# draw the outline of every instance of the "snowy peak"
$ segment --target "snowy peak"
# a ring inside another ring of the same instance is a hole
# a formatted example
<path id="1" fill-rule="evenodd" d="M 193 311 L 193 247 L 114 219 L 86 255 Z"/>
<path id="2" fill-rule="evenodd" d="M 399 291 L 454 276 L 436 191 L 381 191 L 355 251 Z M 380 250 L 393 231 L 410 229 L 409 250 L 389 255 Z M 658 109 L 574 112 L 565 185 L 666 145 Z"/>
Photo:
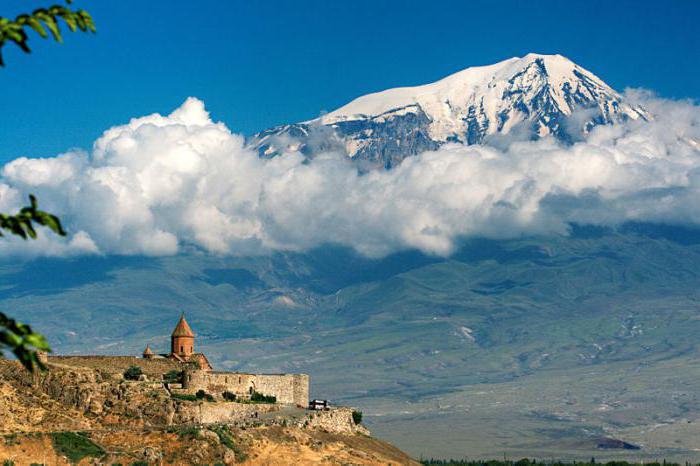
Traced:
<path id="1" fill-rule="evenodd" d="M 455 139 L 475 144 L 486 135 L 497 132 L 506 133 L 515 125 L 529 119 L 539 120 L 536 130 L 539 137 L 558 131 L 551 123 L 558 115 L 570 116 L 576 108 L 593 107 L 598 109 L 608 123 L 623 115 L 631 119 L 645 118 L 644 111 L 623 104 L 622 97 L 593 74 L 560 55 L 529 54 L 521 58 L 515 57 L 493 65 L 468 68 L 429 85 L 393 89 L 364 96 L 316 120 L 325 125 L 343 122 L 381 117 L 386 118 L 391 114 L 423 111 L 432 121 L 429 134 L 437 141 Z M 468 141 L 470 127 L 479 134 L 474 141 Z"/>
<path id="2" fill-rule="evenodd" d="M 515 57 L 492 65 L 467 68 L 433 83 L 421 86 L 396 88 L 359 97 L 346 105 L 317 119 L 298 124 L 274 128 L 255 136 L 254 143 L 263 156 L 273 156 L 288 148 L 276 140 L 280 135 L 300 141 L 299 148 L 311 152 L 316 150 L 297 137 L 316 127 L 329 128 L 328 138 L 320 149 L 342 148 L 351 156 L 390 167 L 407 156 L 435 148 L 447 142 L 461 142 L 467 144 L 487 143 L 490 135 L 507 134 L 517 128 L 533 139 L 551 135 L 565 141 L 571 139 L 570 128 L 564 123 L 578 110 L 582 116 L 576 120 L 584 134 L 597 124 L 612 124 L 622 121 L 649 118 L 644 109 L 627 104 L 622 96 L 592 73 L 560 55 L 544 55 L 531 53 L 523 57 Z"/>

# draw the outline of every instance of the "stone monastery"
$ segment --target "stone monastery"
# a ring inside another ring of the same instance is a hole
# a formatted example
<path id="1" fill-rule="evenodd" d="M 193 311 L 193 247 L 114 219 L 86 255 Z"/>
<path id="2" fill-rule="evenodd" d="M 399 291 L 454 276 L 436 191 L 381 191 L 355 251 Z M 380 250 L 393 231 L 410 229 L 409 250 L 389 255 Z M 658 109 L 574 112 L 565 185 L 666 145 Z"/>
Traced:
<path id="1" fill-rule="evenodd" d="M 76 366 L 90 367 L 120 374 L 131 366 L 140 366 L 145 377 L 154 380 L 161 380 L 165 374 L 174 370 L 182 373 L 181 384 L 172 384 L 172 390 L 183 393 L 194 394 L 200 389 L 220 400 L 225 392 L 235 394 L 237 399 L 245 399 L 256 393 L 276 397 L 277 403 L 304 407 L 308 406 L 309 388 L 309 376 L 305 374 L 253 374 L 237 372 L 227 372 L 215 371 L 206 356 L 202 353 L 195 352 L 195 335 L 182 314 L 171 336 L 171 348 L 169 354 L 155 354 L 148 344 L 145 349 L 141 358 L 129 356 L 48 356 L 48 362 Z"/>
<path id="2" fill-rule="evenodd" d="M 153 353 L 149 345 L 147 345 L 142 355 L 144 359 L 150 359 L 167 358 L 182 363 L 188 363 L 197 368 L 211 372 L 213 368 L 204 354 L 194 352 L 194 342 L 195 336 L 185 318 L 183 313 L 171 335 L 171 350 L 169 354 L 163 354 L 157 355 Z"/>

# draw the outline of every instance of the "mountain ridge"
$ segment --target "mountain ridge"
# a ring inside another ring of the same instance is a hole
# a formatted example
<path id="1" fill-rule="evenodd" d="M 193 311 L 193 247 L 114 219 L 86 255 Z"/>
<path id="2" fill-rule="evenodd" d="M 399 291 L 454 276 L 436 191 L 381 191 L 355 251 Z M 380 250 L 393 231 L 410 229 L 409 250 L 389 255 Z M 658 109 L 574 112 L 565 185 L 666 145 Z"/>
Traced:
<path id="1" fill-rule="evenodd" d="M 446 143 L 483 144 L 496 135 L 509 135 L 529 139 L 552 136 L 566 143 L 572 142 L 576 133 L 585 134 L 597 125 L 610 124 L 631 120 L 648 120 L 651 116 L 644 108 L 627 103 L 624 97 L 591 72 L 560 55 L 544 55 L 531 53 L 523 57 L 514 57 L 492 65 L 466 68 L 433 83 L 420 86 L 394 88 L 362 96 L 335 110 L 312 120 L 268 129 L 251 137 L 248 142 L 263 157 L 273 157 L 289 151 L 299 151 L 308 156 L 330 150 L 343 152 L 353 159 L 390 168 L 408 156 L 435 149 Z M 571 118 L 579 111 L 582 118 Z"/>

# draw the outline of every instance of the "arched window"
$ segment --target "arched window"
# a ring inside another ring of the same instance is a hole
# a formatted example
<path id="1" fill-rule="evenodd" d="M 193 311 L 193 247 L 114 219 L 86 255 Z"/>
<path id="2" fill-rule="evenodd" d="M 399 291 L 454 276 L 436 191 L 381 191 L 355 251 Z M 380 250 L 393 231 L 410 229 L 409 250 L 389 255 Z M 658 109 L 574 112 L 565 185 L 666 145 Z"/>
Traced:
<path id="1" fill-rule="evenodd" d="M 180 346 L 180 352 L 183 353 L 184 353 L 184 346 Z"/>

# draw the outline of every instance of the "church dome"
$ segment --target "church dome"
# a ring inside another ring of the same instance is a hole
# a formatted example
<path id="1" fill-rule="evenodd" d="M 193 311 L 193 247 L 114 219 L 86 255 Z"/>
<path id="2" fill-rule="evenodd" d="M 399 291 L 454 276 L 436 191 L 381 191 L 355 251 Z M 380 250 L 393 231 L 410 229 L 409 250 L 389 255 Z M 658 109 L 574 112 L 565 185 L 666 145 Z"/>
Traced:
<path id="1" fill-rule="evenodd" d="M 194 337 L 194 334 L 184 317 L 184 312 L 180 317 L 180 318 L 171 336 L 174 337 Z"/>

